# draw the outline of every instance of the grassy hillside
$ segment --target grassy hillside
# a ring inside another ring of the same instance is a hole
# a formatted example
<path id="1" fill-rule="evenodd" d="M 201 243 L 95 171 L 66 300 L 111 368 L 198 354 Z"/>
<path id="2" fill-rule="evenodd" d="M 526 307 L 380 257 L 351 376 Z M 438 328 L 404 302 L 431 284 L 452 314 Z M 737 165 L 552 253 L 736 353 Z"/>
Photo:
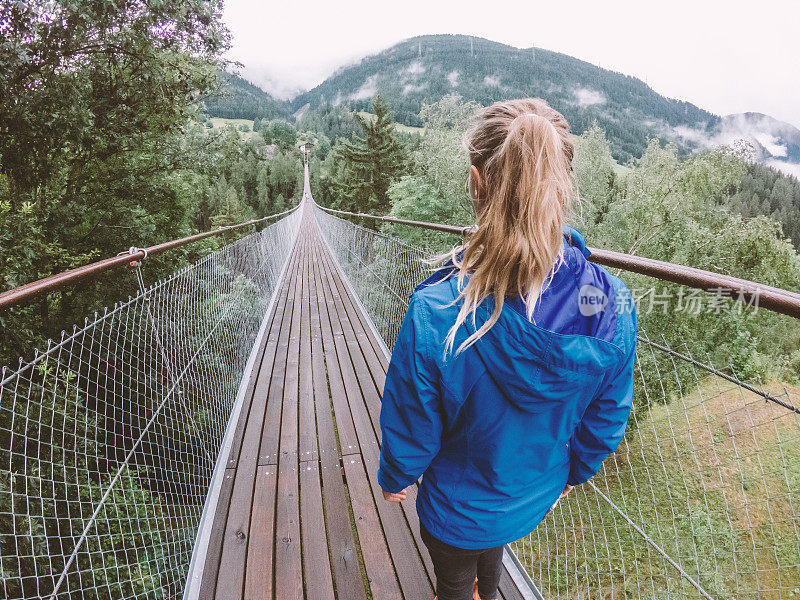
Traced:
<path id="1" fill-rule="evenodd" d="M 254 133 L 253 130 L 254 121 L 247 119 L 230 119 L 214 117 L 208 119 L 207 123 L 211 123 L 212 127 L 208 129 L 222 129 L 231 124 L 237 131 L 242 139 L 249 140 Z M 245 126 L 243 131 L 242 125 Z"/>
<path id="2" fill-rule="evenodd" d="M 567 117 L 574 132 L 581 133 L 596 119 L 610 138 L 614 155 L 621 163 L 642 154 L 648 137 L 658 136 L 673 139 L 675 127 L 705 130 L 717 126 L 718 117 L 689 103 L 666 98 L 658 94 L 638 79 L 601 68 L 566 55 L 541 49 L 520 49 L 483 39 L 460 35 L 431 35 L 412 38 L 340 70 L 318 86 L 294 99 L 292 105 L 296 110 L 307 103 L 313 108 L 325 103 L 349 103 L 359 110 L 367 109 L 371 97 L 378 91 L 390 103 L 398 120 L 407 125 L 420 126 L 418 113 L 423 103 L 437 100 L 447 94 L 453 93 L 485 105 L 497 100 L 528 96 L 541 96 Z M 679 143 L 685 148 L 691 147 L 691 141 L 683 140 Z"/>
<path id="3" fill-rule="evenodd" d="M 800 552 L 797 531 L 797 491 L 800 487 L 800 439 L 796 414 L 712 376 L 699 381 L 695 390 L 669 404 L 659 404 L 634 417 L 637 426 L 630 428 L 621 447 L 592 481 L 714 597 L 736 599 L 800 597 L 800 572 L 797 568 Z M 565 597 L 585 599 L 604 598 L 698 598 L 696 590 L 604 500 L 586 486 L 580 486 L 565 502 L 561 503 L 525 541 L 516 543 L 523 561 L 530 565 L 546 597 Z M 775 382 L 766 386 L 768 393 L 797 402 L 800 389 Z"/>

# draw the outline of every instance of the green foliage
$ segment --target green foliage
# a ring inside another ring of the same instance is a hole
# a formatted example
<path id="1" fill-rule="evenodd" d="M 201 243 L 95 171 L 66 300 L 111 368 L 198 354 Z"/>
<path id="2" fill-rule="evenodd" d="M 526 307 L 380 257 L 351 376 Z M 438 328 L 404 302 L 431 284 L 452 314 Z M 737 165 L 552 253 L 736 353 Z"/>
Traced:
<path id="1" fill-rule="evenodd" d="M 413 163 L 410 175 L 405 176 L 392 186 L 388 193 L 392 203 L 391 215 L 399 218 L 440 223 L 460 224 L 472 222 L 475 217 L 473 205 L 464 190 L 468 167 L 468 159 L 462 143 L 462 133 L 466 129 L 479 106 L 471 102 L 465 103 L 449 94 L 436 103 L 423 105 L 420 115 L 425 131 L 412 155 Z M 449 236 L 426 230 L 387 224 L 384 229 L 408 242 L 438 252 L 444 251 L 462 241 L 455 236 Z"/>
<path id="2" fill-rule="evenodd" d="M 755 163 L 748 163 L 746 172 L 733 193 L 729 198 L 720 198 L 726 205 L 747 219 L 759 215 L 766 215 L 780 223 L 784 234 L 791 239 L 796 249 L 800 250 L 800 181 L 796 178 L 785 175 L 774 169 Z"/>
<path id="3" fill-rule="evenodd" d="M 578 224 L 599 225 L 604 219 L 617 192 L 616 177 L 614 169 L 615 164 L 608 141 L 604 132 L 595 121 L 585 133 L 573 139 L 574 147 L 573 167 L 576 175 L 576 202 L 573 208 Z"/>
<path id="4" fill-rule="evenodd" d="M 221 69 L 218 74 L 221 84 L 220 89 L 215 93 L 205 96 L 203 100 L 205 113 L 213 117 L 254 120 L 261 119 L 291 118 L 290 111 L 287 103 L 277 100 L 257 86 L 236 75 Z M 258 131 L 258 126 L 253 128 Z"/>
<path id="5" fill-rule="evenodd" d="M 280 149 L 284 151 L 295 148 L 297 144 L 297 134 L 293 125 L 285 121 L 279 120 L 273 120 L 262 124 L 260 131 L 265 143 L 270 144 L 275 144 Z"/>
<path id="6" fill-rule="evenodd" d="M 373 103 L 374 119 L 367 119 L 359 115 L 355 115 L 356 120 L 364 135 L 354 134 L 352 138 L 336 145 L 331 158 L 331 177 L 329 191 L 333 198 L 334 206 L 347 210 L 384 215 L 390 211 L 390 201 L 387 193 L 390 185 L 406 172 L 408 163 L 408 151 L 398 140 L 388 106 L 383 101 L 380 96 L 376 96 Z"/>
<path id="7" fill-rule="evenodd" d="M 0 84 L 0 245 L 0 291 L 139 246 L 144 247 L 204 230 L 277 212 L 298 195 L 299 158 L 291 125 L 267 121 L 269 131 L 279 140 L 276 149 L 255 133 L 246 140 L 233 127 L 207 128 L 212 123 L 196 112 L 198 98 L 217 89 L 218 55 L 228 47 L 228 34 L 221 23 L 219 2 L 186 3 L 181 2 L 5 3 L 0 8 Z M 76 285 L 0 316 L 0 324 L 8 334 L 0 338 L 0 364 L 10 364 L 71 323 L 80 322 L 87 313 L 131 294 L 136 289 L 134 274 L 124 271 L 118 276 Z M 155 281 L 219 242 L 211 240 L 146 261 L 145 277 Z"/>
<path id="8" fill-rule="evenodd" d="M 454 213 L 452 204 L 435 187 L 422 177 L 410 175 L 403 177 L 389 189 L 388 194 L 392 204 L 390 215 L 401 219 L 418 220 L 435 223 L 451 223 L 460 222 Z M 401 238 L 404 242 L 427 249 L 432 253 L 444 252 L 461 241 L 456 237 L 442 234 L 434 235 L 428 230 L 401 225 L 385 224 L 382 228 L 390 235 Z"/>
<path id="9" fill-rule="evenodd" d="M 173 1 L 156 3 L 134 2 L 80 3 L 11 2 L 0 5 L 0 179 L 0 235 L 9 238 L 0 257 L 0 289 L 7 289 L 120 251 L 132 245 L 147 245 L 188 234 L 195 192 L 183 175 L 192 162 L 182 142 L 183 129 L 195 111 L 196 97 L 215 88 L 218 57 L 228 46 L 228 33 L 219 21 L 221 8 L 218 2 L 184 4 Z M 3 317 L 4 330 L 17 332 L 0 340 L 0 359 L 9 363 L 29 347 L 31 329 L 49 335 L 82 318 L 89 308 L 108 304 L 130 292 L 131 276 L 123 276 L 102 285 L 86 284 Z M 152 262 L 155 272 L 167 263 L 159 259 Z"/>
<path id="10" fill-rule="evenodd" d="M 447 95 L 437 102 L 423 105 L 420 116 L 425 131 L 414 154 L 414 170 L 426 178 L 450 204 L 453 218 L 472 220 L 474 216 L 474 210 L 471 202 L 463 192 L 469 165 L 462 139 L 462 134 L 470 124 L 476 112 L 481 107 L 475 102 L 462 102 L 457 96 Z"/>
<path id="11" fill-rule="evenodd" d="M 591 211 L 581 224 L 592 245 L 723 273 L 786 289 L 794 289 L 800 279 L 800 259 L 775 222 L 762 216 L 746 220 L 716 200 L 732 192 L 747 170 L 747 163 L 737 154 L 724 149 L 699 154 L 681 161 L 675 148 L 652 141 L 638 164 L 621 183 L 610 178 L 606 191 L 601 184 L 589 187 L 588 208 L 596 206 L 597 199 L 612 198 L 599 222 Z M 656 340 L 663 335 L 673 345 L 684 348 L 703 360 L 709 355 L 713 362 L 723 367 L 732 364 L 740 377 L 751 376 L 790 378 L 787 356 L 799 347 L 800 329 L 797 322 L 765 311 L 745 310 L 741 304 L 659 282 L 643 276 L 624 272 L 622 276 L 639 300 L 640 325 Z M 581 153 L 593 145 L 596 159 L 581 158 L 576 164 L 579 180 L 590 178 L 581 168 L 593 173 L 608 173 L 608 148 L 603 148 L 596 133 L 588 132 L 589 140 L 576 144 Z"/>
<path id="12" fill-rule="evenodd" d="M 285 209 L 284 198 L 292 199 L 297 197 L 302 189 L 298 184 L 298 173 L 300 169 L 299 152 L 290 146 L 286 152 L 266 143 L 262 136 L 256 134 L 246 141 L 242 141 L 236 130 L 230 127 L 208 135 L 198 134 L 187 136 L 187 140 L 197 142 L 195 172 L 199 177 L 198 188 L 204 193 L 196 206 L 194 217 L 195 226 L 202 231 L 215 226 L 236 224 L 251 219 L 281 212 Z"/>
<path id="13" fill-rule="evenodd" d="M 300 121 L 300 126 L 305 130 L 327 138 L 331 143 L 335 143 L 341 138 L 350 139 L 356 130 L 356 121 L 354 113 L 343 106 L 334 107 L 326 103 L 318 108 L 305 111 Z M 321 158 L 325 159 L 326 152 Z"/>

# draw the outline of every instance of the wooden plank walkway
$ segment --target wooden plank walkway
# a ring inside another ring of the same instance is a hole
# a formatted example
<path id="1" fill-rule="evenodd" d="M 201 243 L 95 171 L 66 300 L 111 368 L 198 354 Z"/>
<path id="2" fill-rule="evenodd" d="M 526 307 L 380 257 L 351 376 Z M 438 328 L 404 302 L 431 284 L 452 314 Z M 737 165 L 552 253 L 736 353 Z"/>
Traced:
<path id="1" fill-rule="evenodd" d="M 414 488 L 402 505 L 384 502 L 377 480 L 380 435 L 378 413 L 388 360 L 320 235 L 311 210 L 306 210 L 279 295 L 247 389 L 226 467 L 200 584 L 200 599 L 329 600 L 429 600 L 434 597 L 432 564 L 419 536 Z M 501 582 L 501 599 L 523 599 L 506 571 Z"/>

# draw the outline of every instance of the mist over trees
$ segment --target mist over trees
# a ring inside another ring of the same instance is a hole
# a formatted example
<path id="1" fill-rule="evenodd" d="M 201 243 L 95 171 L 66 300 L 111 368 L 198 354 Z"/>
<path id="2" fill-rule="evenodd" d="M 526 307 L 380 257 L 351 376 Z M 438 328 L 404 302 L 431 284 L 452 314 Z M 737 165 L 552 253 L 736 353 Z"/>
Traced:
<path id="1" fill-rule="evenodd" d="M 219 70 L 218 75 L 221 84 L 220 88 L 202 97 L 204 111 L 213 116 L 223 118 L 256 120 L 281 118 L 286 119 L 290 118 L 290 111 L 287 104 L 277 100 L 257 86 L 225 70 Z"/>
<path id="2" fill-rule="evenodd" d="M 692 104 L 663 97 L 655 92 L 641 80 L 588 63 L 567 55 L 539 48 L 517 48 L 482 38 L 463 35 L 424 35 L 406 40 L 339 71 L 318 86 L 292 99 L 292 108 L 297 109 L 308 103 L 313 108 L 332 103 L 347 102 L 356 110 L 369 110 L 371 95 L 377 92 L 391 105 L 398 122 L 412 126 L 421 126 L 421 108 L 453 92 L 482 105 L 509 98 L 542 97 L 567 118 L 574 132 L 583 133 L 596 119 L 607 133 L 614 157 L 621 162 L 640 157 L 646 146 L 648 137 L 665 135 L 654 123 L 661 122 L 667 127 L 713 127 L 720 118 Z"/>

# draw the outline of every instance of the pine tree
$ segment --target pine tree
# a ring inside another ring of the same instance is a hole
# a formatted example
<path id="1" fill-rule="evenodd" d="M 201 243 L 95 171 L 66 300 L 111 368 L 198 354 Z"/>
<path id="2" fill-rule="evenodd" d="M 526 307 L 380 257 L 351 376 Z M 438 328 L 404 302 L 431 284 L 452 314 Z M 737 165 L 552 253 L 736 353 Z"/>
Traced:
<path id="1" fill-rule="evenodd" d="M 250 219 L 254 216 L 251 209 L 243 204 L 238 195 L 234 187 L 230 186 L 226 191 L 219 209 L 218 213 L 211 217 L 211 221 L 214 226 L 227 226 L 241 223 Z"/>
<path id="2" fill-rule="evenodd" d="M 354 115 L 363 134 L 354 133 L 351 139 L 341 144 L 337 150 L 337 159 L 340 164 L 335 173 L 332 188 L 337 201 L 337 205 L 345 209 L 384 215 L 390 211 L 391 204 L 387 191 L 391 185 L 407 172 L 409 160 L 408 151 L 398 139 L 394 130 L 395 125 L 388 106 L 383 100 L 380 95 L 376 95 L 373 101 L 374 118 L 366 118 L 360 115 Z"/>

